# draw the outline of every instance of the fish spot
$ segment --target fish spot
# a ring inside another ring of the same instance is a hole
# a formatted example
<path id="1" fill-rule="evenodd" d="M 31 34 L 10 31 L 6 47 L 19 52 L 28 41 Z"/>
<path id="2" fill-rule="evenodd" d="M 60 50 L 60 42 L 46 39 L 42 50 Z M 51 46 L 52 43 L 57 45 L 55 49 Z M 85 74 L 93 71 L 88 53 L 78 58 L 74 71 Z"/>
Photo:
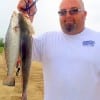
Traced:
<path id="1" fill-rule="evenodd" d="M 20 29 L 18 28 L 20 27 L 16 26 L 12 29 L 16 32 Z"/>

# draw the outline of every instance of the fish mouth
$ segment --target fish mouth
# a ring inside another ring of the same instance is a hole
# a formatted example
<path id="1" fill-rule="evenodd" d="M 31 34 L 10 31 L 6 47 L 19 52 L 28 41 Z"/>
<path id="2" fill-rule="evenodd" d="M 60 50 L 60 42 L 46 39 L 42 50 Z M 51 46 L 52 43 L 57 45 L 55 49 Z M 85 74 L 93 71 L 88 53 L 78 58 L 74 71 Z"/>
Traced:
<path id="1" fill-rule="evenodd" d="M 13 11 L 12 17 L 17 16 L 18 16 L 18 13 L 15 11 Z"/>

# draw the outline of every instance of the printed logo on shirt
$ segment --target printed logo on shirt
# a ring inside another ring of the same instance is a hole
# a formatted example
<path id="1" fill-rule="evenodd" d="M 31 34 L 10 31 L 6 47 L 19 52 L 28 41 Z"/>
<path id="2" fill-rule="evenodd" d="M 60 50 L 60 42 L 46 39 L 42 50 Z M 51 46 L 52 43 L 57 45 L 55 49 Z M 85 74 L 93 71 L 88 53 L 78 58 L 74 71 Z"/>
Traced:
<path id="1" fill-rule="evenodd" d="M 84 46 L 91 46 L 91 47 L 95 45 L 95 41 L 91 40 L 86 40 L 88 41 L 83 41 L 82 44 Z"/>

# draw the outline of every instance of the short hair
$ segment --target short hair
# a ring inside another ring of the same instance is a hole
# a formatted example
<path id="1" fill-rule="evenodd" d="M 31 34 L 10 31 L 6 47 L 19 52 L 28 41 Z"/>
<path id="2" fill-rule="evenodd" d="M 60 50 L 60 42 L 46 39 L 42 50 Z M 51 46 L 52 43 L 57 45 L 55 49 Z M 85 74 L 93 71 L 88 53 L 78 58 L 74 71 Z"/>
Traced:
<path id="1" fill-rule="evenodd" d="M 85 9 L 84 5 L 83 0 L 76 0 L 79 1 L 83 10 Z"/>
<path id="2" fill-rule="evenodd" d="M 83 10 L 85 10 L 85 9 L 84 5 L 83 0 L 77 0 L 80 4 Z M 61 3 L 65 0 L 61 0 L 60 7 L 61 5 Z"/>

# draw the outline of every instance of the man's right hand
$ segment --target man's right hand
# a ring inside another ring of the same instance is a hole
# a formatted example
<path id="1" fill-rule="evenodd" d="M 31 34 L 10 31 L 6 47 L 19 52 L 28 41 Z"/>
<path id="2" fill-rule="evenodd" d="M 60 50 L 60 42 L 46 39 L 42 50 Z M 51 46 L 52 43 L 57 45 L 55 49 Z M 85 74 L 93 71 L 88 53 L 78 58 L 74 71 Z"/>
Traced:
<path id="1" fill-rule="evenodd" d="M 30 5 L 35 1 L 32 0 L 20 0 L 17 6 L 18 10 L 25 15 L 28 15 L 31 21 L 32 22 L 34 18 L 35 13 L 37 9 L 36 10 L 36 6 L 32 6 L 29 10 L 30 10 L 30 15 L 26 12 L 28 11 L 22 10 L 26 8 L 26 3 L 29 1 L 29 5 Z"/>

